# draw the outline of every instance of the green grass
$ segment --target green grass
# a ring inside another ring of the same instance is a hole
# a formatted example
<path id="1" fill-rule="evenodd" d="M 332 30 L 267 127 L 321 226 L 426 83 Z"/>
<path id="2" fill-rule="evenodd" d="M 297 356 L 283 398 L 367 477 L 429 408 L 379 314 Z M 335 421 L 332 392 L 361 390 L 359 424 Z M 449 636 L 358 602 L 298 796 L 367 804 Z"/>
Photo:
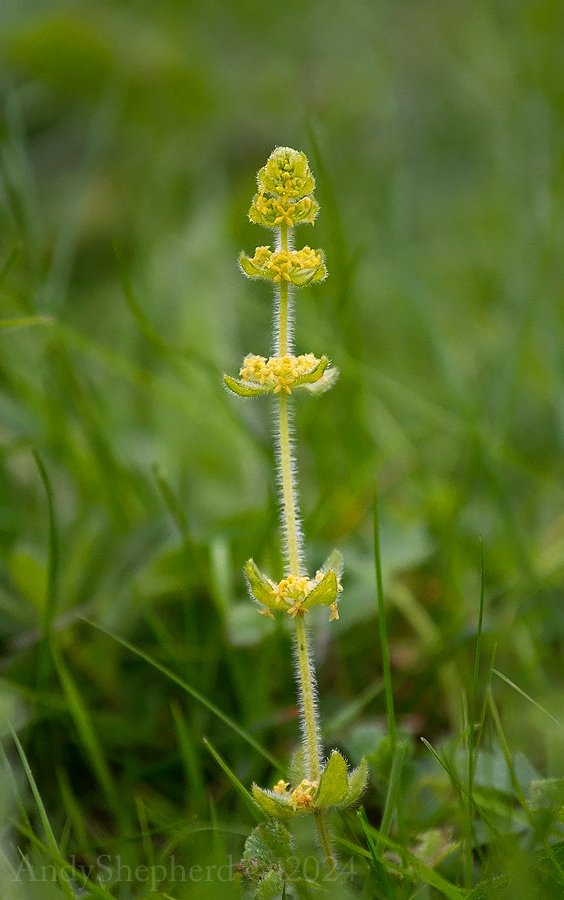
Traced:
<path id="1" fill-rule="evenodd" d="M 7 3 L 0 25 L 0 724 L 4 752 L 0 782 L 0 896 L 20 900 L 70 896 L 69 882 L 94 897 L 237 897 L 240 886 L 230 877 L 256 820 L 246 794 L 252 783 L 269 784 L 298 742 L 290 633 L 256 615 L 245 595 L 241 568 L 249 555 L 274 574 L 280 567 L 268 410 L 262 402 L 238 404 L 221 387 L 222 372 L 235 372 L 246 352 L 266 353 L 271 311 L 269 287 L 247 284 L 237 271 L 237 255 L 265 239 L 245 218 L 257 168 L 277 143 L 307 151 L 322 211 L 314 233 L 304 227 L 300 239 L 325 248 L 330 276 L 321 293 L 305 288 L 297 300 L 297 350 L 329 354 L 343 375 L 330 395 L 300 402 L 297 415 L 304 524 L 313 568 L 337 545 L 346 559 L 341 618 L 329 631 L 320 617 L 316 650 L 326 747 L 339 747 L 354 765 L 366 753 L 373 774 L 362 808 L 333 823 L 346 877 L 338 892 L 368 898 L 560 898 L 564 886 L 563 520 L 564 364 L 561 147 L 564 125 L 561 61 L 564 7 L 556 0 L 310 3 L 105 3 Z M 294 833 L 314 876 L 315 839 L 305 826 Z M 382 591 L 377 590 L 373 525 L 377 482 Z M 380 641 L 384 605 L 391 685 Z"/>

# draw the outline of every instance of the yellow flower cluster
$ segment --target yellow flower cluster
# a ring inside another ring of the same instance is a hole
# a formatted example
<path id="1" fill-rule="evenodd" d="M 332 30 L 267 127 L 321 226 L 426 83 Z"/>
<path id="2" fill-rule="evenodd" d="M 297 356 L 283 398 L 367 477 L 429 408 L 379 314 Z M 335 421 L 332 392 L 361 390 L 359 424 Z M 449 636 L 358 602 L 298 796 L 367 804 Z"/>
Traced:
<path id="1" fill-rule="evenodd" d="M 272 583 L 273 591 L 277 603 L 286 604 L 286 611 L 293 619 L 298 615 L 303 616 L 308 611 L 304 604 L 308 596 L 324 577 L 325 573 L 319 569 L 313 579 L 306 576 L 289 575 L 276 584 Z M 337 603 L 333 602 L 330 606 L 330 621 L 338 620 L 339 616 Z M 262 609 L 261 614 L 274 618 L 269 608 Z M 341 590 L 339 582 L 337 589 Z"/>
<path id="2" fill-rule="evenodd" d="M 278 228 L 282 225 L 293 228 L 299 224 L 309 224 L 313 223 L 319 209 L 317 202 L 314 198 L 306 197 L 294 202 L 287 199 L 281 199 L 266 196 L 262 193 L 257 193 L 254 198 L 249 213 L 250 221 L 268 228 Z"/>
<path id="3" fill-rule="evenodd" d="M 339 619 L 338 608 L 339 595 L 342 590 L 340 575 L 342 571 L 342 560 L 338 552 L 334 551 L 312 578 L 306 575 L 289 574 L 280 581 L 275 582 L 259 569 L 252 559 L 247 561 L 244 570 L 251 598 L 258 604 L 260 614 L 274 619 L 273 613 L 284 611 L 294 619 L 298 615 L 302 617 L 314 606 L 324 606 L 330 609 L 330 622 Z"/>
<path id="4" fill-rule="evenodd" d="M 280 795 L 289 797 L 290 803 L 294 810 L 301 809 L 310 809 L 314 806 L 315 794 L 319 786 L 319 782 L 315 780 L 303 779 L 297 787 L 290 791 L 290 784 L 281 779 L 272 788 L 273 792 Z"/>
<path id="5" fill-rule="evenodd" d="M 318 781 L 311 781 L 307 779 L 303 779 L 301 783 L 293 790 L 290 796 L 290 803 L 294 810 L 299 809 L 311 809 L 314 805 L 315 796 L 318 786 Z"/>
<path id="6" fill-rule="evenodd" d="M 313 354 L 309 353 L 298 356 L 285 355 L 280 357 L 272 357 L 268 360 L 264 357 L 251 354 L 247 355 L 240 370 L 240 376 L 243 381 L 259 384 L 272 388 L 273 393 L 285 393 L 290 394 L 291 390 L 297 379 L 313 370 L 321 361 Z"/>
<path id="7" fill-rule="evenodd" d="M 318 211 L 318 205 L 312 195 L 315 186 L 315 182 L 305 154 L 286 147 L 279 147 L 274 150 L 264 167 L 259 171 L 257 179 L 259 191 L 255 196 L 249 214 L 251 221 L 269 228 L 294 227 L 301 223 L 312 223 Z"/>
<path id="8" fill-rule="evenodd" d="M 327 274 L 322 251 L 313 249 L 306 245 L 302 250 L 287 250 L 274 252 L 267 246 L 257 247 L 253 257 L 249 257 L 243 252 L 240 257 L 240 264 L 245 274 L 252 278 L 260 278 L 279 283 L 283 281 L 299 286 L 323 280 Z"/>
<path id="9" fill-rule="evenodd" d="M 273 151 L 264 167 L 260 169 L 257 178 L 259 189 L 270 193 L 276 196 L 294 199 L 303 197 L 309 194 L 314 190 L 315 184 L 305 153 L 297 151 L 287 147 L 278 147 Z"/>
<path id="10" fill-rule="evenodd" d="M 323 577 L 323 573 L 318 572 L 315 579 L 310 579 L 306 576 L 300 576 L 290 575 L 280 581 L 275 588 L 275 592 L 283 602 L 287 604 L 292 601 L 287 611 L 290 616 L 294 618 L 299 614 L 304 614 L 303 605 L 307 595 Z"/>

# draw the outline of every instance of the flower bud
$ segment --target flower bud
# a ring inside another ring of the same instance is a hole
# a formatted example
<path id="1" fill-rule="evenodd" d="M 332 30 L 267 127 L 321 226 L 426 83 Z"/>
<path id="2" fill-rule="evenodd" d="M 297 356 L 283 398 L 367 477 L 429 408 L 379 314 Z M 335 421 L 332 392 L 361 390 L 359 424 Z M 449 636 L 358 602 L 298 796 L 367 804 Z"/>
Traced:
<path id="1" fill-rule="evenodd" d="M 270 193 L 276 197 L 295 200 L 302 198 L 312 193 L 316 185 L 305 154 L 286 147 L 278 147 L 273 151 L 264 167 L 260 169 L 257 179 L 260 192 Z"/>

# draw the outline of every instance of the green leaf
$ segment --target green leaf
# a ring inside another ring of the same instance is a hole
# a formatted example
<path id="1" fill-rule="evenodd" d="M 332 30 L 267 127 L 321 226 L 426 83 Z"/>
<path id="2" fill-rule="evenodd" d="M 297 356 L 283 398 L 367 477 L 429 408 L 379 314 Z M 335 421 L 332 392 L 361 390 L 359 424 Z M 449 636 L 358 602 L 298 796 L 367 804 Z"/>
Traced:
<path id="1" fill-rule="evenodd" d="M 321 260 L 320 264 L 314 267 L 300 269 L 292 273 L 291 277 L 292 283 L 299 287 L 320 282 L 326 278 L 328 273 L 324 261 L 324 253 L 320 250 L 316 250 Z"/>
<path id="2" fill-rule="evenodd" d="M 246 841 L 242 860 L 237 868 L 249 893 L 244 895 L 259 900 L 283 896 L 284 882 L 295 876 L 296 846 L 294 840 L 283 824 L 275 820 L 270 820 L 253 829 Z"/>
<path id="3" fill-rule="evenodd" d="M 292 389 L 308 384 L 314 383 L 320 380 L 329 364 L 329 358 L 323 354 L 316 366 L 309 371 L 297 377 L 292 385 Z"/>
<path id="4" fill-rule="evenodd" d="M 342 577 L 344 566 L 342 554 L 338 549 L 334 549 L 321 567 L 321 571 L 325 573 L 332 571 L 336 574 L 338 580 Z"/>
<path id="5" fill-rule="evenodd" d="M 367 760 L 363 757 L 359 766 L 352 771 L 348 777 L 348 790 L 344 799 L 339 805 L 340 808 L 347 808 L 355 804 L 359 799 L 366 787 L 369 774 Z"/>
<path id="6" fill-rule="evenodd" d="M 329 571 L 322 579 L 311 591 L 303 602 L 303 608 L 307 610 L 314 606 L 318 605 L 329 606 L 336 601 L 339 592 L 335 572 Z"/>
<path id="7" fill-rule="evenodd" d="M 283 796 L 261 788 L 257 784 L 252 784 L 252 794 L 256 802 L 266 814 L 278 818 L 289 818 L 295 816 L 299 811 L 293 809 L 288 799 Z"/>
<path id="8" fill-rule="evenodd" d="M 251 559 L 246 562 L 244 569 L 244 573 L 246 577 L 249 591 L 254 599 L 270 609 L 277 610 L 281 608 L 280 600 L 274 590 L 272 584 L 266 575 L 259 570 L 254 561 Z"/>
<path id="9" fill-rule="evenodd" d="M 347 795 L 349 790 L 349 784 L 347 774 L 347 763 L 338 751 L 333 751 L 321 777 L 318 791 L 315 802 L 316 808 L 325 808 L 341 804 Z"/>
<path id="10" fill-rule="evenodd" d="M 510 900 L 509 890 L 513 890 L 513 886 L 508 876 L 502 875 L 480 882 L 468 895 L 466 900 L 492 900 L 492 898 L 506 898 L 506 900 Z"/>
<path id="11" fill-rule="evenodd" d="M 333 387 L 339 376 L 339 370 L 335 367 L 329 367 L 317 381 L 313 383 L 302 384 L 301 387 L 309 392 L 309 393 L 318 395 L 324 393 Z"/>
<path id="12" fill-rule="evenodd" d="M 253 896 L 257 900 L 274 900 L 279 897 L 283 896 L 284 885 L 286 880 L 283 873 L 278 868 L 273 868 L 263 876 L 256 887 Z"/>
<path id="13" fill-rule="evenodd" d="M 273 389 L 271 387 L 258 385 L 254 386 L 226 374 L 222 377 L 225 384 L 228 389 L 235 394 L 242 397 L 252 397 L 265 395 L 271 393 Z"/>
<path id="14" fill-rule="evenodd" d="M 246 840 L 243 861 L 256 863 L 258 861 L 264 864 L 277 862 L 285 859 L 291 854 L 295 853 L 295 841 L 284 825 L 276 821 L 270 821 L 261 824 L 253 829 Z"/>
<path id="15" fill-rule="evenodd" d="M 269 276 L 266 274 L 264 269 L 259 267 L 252 263 L 251 259 L 242 251 L 239 257 L 239 264 L 244 274 L 251 278 L 259 278 L 268 279 Z"/>

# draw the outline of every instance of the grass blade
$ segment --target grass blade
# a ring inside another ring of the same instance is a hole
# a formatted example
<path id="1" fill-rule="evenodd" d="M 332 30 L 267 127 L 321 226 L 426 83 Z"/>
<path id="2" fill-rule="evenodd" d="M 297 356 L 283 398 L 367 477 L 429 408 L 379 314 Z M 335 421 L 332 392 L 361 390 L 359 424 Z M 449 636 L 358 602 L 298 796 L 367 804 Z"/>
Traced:
<path id="1" fill-rule="evenodd" d="M 203 742 L 206 747 L 217 763 L 224 772 L 253 815 L 258 821 L 262 821 L 263 815 L 259 810 L 254 800 L 249 792 L 223 759 L 208 739 L 204 737 Z"/>
<path id="2" fill-rule="evenodd" d="M 50 667 L 51 636 L 52 626 L 57 606 L 58 596 L 59 564 L 59 549 L 58 534 L 53 491 L 48 473 L 38 452 L 33 450 L 33 455 L 45 492 L 48 511 L 48 560 L 47 581 L 42 623 L 42 639 L 39 650 L 37 669 L 37 686 L 40 691 L 46 683 Z"/>
<path id="3" fill-rule="evenodd" d="M 63 895 L 70 900 L 74 900 L 74 894 L 63 872 L 68 867 L 59 850 L 58 844 L 53 831 L 40 794 L 24 750 L 14 730 L 10 726 L 10 731 L 32 792 L 46 839 L 47 846 L 56 862 L 56 873 Z"/>
<path id="4" fill-rule="evenodd" d="M 283 768 L 281 763 L 271 754 L 245 730 L 201 693 L 165 666 L 143 651 L 89 619 L 84 618 L 83 621 L 114 640 L 122 646 L 142 659 L 180 687 L 194 699 L 206 708 L 218 718 L 247 743 L 276 769 L 281 772 Z"/>
<path id="5" fill-rule="evenodd" d="M 79 736 L 93 770 L 111 808 L 116 816 L 119 814 L 120 805 L 111 773 L 95 730 L 85 704 L 70 672 L 60 655 L 55 652 L 54 660 L 60 682 Z"/>
<path id="6" fill-rule="evenodd" d="M 564 727 L 555 717 L 514 682 L 510 678 L 500 671 L 494 668 L 491 671 L 539 710 L 560 728 Z"/>
<path id="7" fill-rule="evenodd" d="M 43 315 L 31 315 L 29 316 L 16 317 L 5 319 L 0 319 L 0 329 L 16 329 L 44 325 L 53 325 L 55 321 L 54 317 Z"/>

